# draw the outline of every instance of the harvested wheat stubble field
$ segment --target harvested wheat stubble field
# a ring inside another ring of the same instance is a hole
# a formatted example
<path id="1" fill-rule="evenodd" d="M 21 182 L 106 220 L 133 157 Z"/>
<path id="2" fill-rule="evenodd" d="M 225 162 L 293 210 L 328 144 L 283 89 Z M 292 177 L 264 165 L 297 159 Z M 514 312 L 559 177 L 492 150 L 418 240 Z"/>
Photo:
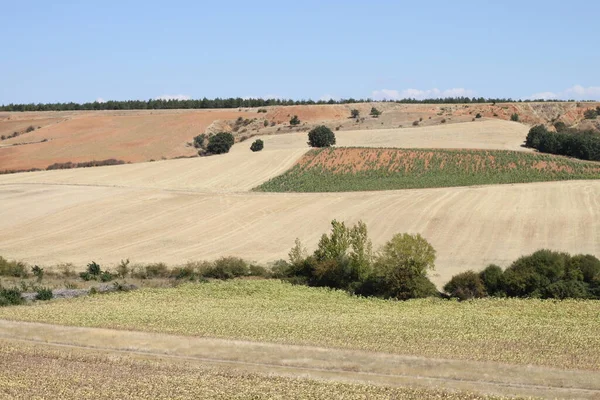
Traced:
<path id="1" fill-rule="evenodd" d="M 51 398 L 70 399 L 113 399 L 123 400 L 149 398 L 156 399 L 190 398 L 197 399 L 306 399 L 391 399 L 406 400 L 429 399 L 500 400 L 508 397 L 478 395 L 466 392 L 401 387 L 366 384 L 346 379 L 339 381 L 328 381 L 320 375 L 314 380 L 306 369 L 296 371 L 289 369 L 283 374 L 276 374 L 269 370 L 262 372 L 258 367 L 233 369 L 229 366 L 212 365 L 187 359 L 183 360 L 168 358 L 160 355 L 140 354 L 133 355 L 101 350 L 55 347 L 0 339 L 0 352 L 3 357 L 3 367 L 0 371 L 0 394 L 12 399 Z"/>
<path id="2" fill-rule="evenodd" d="M 468 269 L 481 269 L 489 263 L 506 265 L 518 257 L 541 248 L 549 248 L 577 253 L 600 254 L 600 181 L 571 181 L 512 185 L 407 190 L 403 191 L 301 194 L 297 193 L 205 193 L 123 188 L 25 184 L 3 185 L 0 193 L 0 234 L 0 255 L 46 266 L 71 261 L 82 268 L 92 259 L 107 267 L 115 266 L 122 259 L 129 258 L 134 262 L 150 263 L 160 261 L 173 264 L 232 255 L 264 263 L 286 257 L 297 236 L 310 248 L 314 248 L 321 234 L 329 231 L 331 219 L 353 222 L 362 219 L 368 224 L 375 245 L 382 244 L 398 232 L 419 232 L 432 243 L 438 254 L 435 283 L 444 284 L 455 273 Z"/>

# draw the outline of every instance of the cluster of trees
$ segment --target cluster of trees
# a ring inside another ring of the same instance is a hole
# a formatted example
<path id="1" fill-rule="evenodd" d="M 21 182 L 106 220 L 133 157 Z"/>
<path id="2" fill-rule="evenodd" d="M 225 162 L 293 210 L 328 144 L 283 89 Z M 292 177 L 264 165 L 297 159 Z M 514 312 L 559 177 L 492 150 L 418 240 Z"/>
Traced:
<path id="1" fill-rule="evenodd" d="M 551 132 L 543 125 L 537 125 L 531 128 L 526 138 L 525 146 L 536 149 L 541 152 L 573 157 L 585 160 L 600 161 L 600 134 L 593 131 L 571 131 L 563 125 L 556 124 L 557 132 Z"/>
<path id="2" fill-rule="evenodd" d="M 492 264 L 479 273 L 472 271 L 464 272 L 455 276 L 444 286 L 444 290 L 449 296 L 458 298 L 462 300 L 489 296 L 500 297 L 515 297 L 563 299 L 567 298 L 600 299 L 600 260 L 592 255 L 574 255 L 546 250 L 539 250 L 531 255 L 520 258 L 514 262 L 504 271 L 498 266 Z"/>
<path id="3" fill-rule="evenodd" d="M 433 271 L 436 254 L 434 249 L 421 235 L 397 234 L 375 253 L 365 225 L 362 221 L 351 227 L 333 219 L 331 233 L 322 236 L 314 253 L 309 255 L 298 239 L 289 254 L 289 261 L 280 261 L 273 268 L 273 276 L 295 283 L 341 289 L 357 295 L 399 299 L 420 298 L 439 295 L 435 286 L 427 277 L 428 271 Z"/>
<path id="4" fill-rule="evenodd" d="M 165 100 L 159 99 L 116 101 L 77 103 L 73 102 L 63 103 L 49 103 L 9 104 L 0 106 L 0 111 L 56 111 L 79 110 L 133 110 L 156 109 L 202 109 L 254 107 L 300 105 L 323 104 L 347 104 L 372 102 L 372 99 L 356 99 L 352 98 L 335 100 L 331 99 L 326 101 L 322 100 L 316 101 L 310 99 L 306 100 L 279 99 L 243 98 L 228 98 L 176 100 Z M 456 104 L 534 102 L 561 102 L 565 100 L 546 100 L 542 99 L 530 100 L 516 100 L 508 98 L 445 97 L 447 98 L 423 99 L 408 98 L 397 100 L 389 100 L 389 102 L 408 104 Z M 576 100 L 567 100 L 571 103 Z"/>
<path id="5" fill-rule="evenodd" d="M 235 142 L 234 136 L 228 132 L 219 132 L 219 133 L 212 135 L 201 134 L 193 138 L 193 144 L 195 148 L 199 149 L 198 154 L 202 156 L 207 155 L 228 153 Z"/>

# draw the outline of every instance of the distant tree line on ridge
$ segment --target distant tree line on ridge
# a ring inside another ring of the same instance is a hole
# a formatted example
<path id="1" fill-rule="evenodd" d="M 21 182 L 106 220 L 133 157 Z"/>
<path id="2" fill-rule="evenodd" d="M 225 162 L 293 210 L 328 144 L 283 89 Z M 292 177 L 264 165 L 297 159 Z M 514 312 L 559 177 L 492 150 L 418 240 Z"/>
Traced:
<path id="1" fill-rule="evenodd" d="M 159 99 L 115 101 L 77 103 L 73 102 L 61 103 L 49 103 L 9 104 L 0 106 L 0 111 L 66 111 L 89 110 L 125 110 L 190 109 L 244 108 L 275 106 L 307 105 L 318 104 L 341 104 L 364 103 L 372 102 L 372 99 L 356 99 L 352 98 L 335 100 L 320 100 L 316 101 L 309 99 L 296 100 L 275 98 L 271 99 L 253 98 L 241 98 L 228 98 L 176 100 L 167 100 Z M 456 97 L 445 97 L 447 98 L 424 99 L 420 100 L 412 98 L 397 100 L 384 100 L 387 102 L 409 104 L 459 104 L 482 103 L 546 102 L 561 102 L 565 100 L 546 100 L 542 99 L 532 100 L 514 100 L 510 98 Z M 571 103 L 576 100 L 567 100 Z"/>

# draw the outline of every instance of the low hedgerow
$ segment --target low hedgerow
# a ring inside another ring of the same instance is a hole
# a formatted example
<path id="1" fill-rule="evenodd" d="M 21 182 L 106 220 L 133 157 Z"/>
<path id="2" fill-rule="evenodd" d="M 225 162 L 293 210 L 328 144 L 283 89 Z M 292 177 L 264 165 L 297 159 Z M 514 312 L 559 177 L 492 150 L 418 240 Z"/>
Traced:
<path id="1" fill-rule="evenodd" d="M 472 271 L 464 272 L 453 277 L 444 287 L 445 292 L 450 296 L 464 300 L 483 296 L 558 299 L 574 298 L 579 299 L 600 299 L 600 260 L 592 255 L 573 255 L 544 249 L 520 258 L 515 261 L 504 271 L 496 265 L 490 265 L 478 274 Z"/>

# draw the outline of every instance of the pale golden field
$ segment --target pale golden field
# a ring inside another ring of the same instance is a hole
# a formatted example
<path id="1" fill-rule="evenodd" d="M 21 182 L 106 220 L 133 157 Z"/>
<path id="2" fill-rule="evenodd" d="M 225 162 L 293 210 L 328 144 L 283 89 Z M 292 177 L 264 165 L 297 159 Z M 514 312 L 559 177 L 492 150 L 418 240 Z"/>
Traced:
<path id="1" fill-rule="evenodd" d="M 387 399 L 410 400 L 424 399 L 469 400 L 503 399 L 507 397 L 477 395 L 464 392 L 456 392 L 443 390 L 381 386 L 349 382 L 340 382 L 245 372 L 223 367 L 205 366 L 201 364 L 147 357 L 134 358 L 122 355 L 72 349 L 68 350 L 37 345 L 26 344 L 0 339 L 0 353 L 2 357 L 2 367 L 0 371 L 0 397 L 14 399 L 62 399 L 66 400 L 93 399 L 251 399 Z"/>

